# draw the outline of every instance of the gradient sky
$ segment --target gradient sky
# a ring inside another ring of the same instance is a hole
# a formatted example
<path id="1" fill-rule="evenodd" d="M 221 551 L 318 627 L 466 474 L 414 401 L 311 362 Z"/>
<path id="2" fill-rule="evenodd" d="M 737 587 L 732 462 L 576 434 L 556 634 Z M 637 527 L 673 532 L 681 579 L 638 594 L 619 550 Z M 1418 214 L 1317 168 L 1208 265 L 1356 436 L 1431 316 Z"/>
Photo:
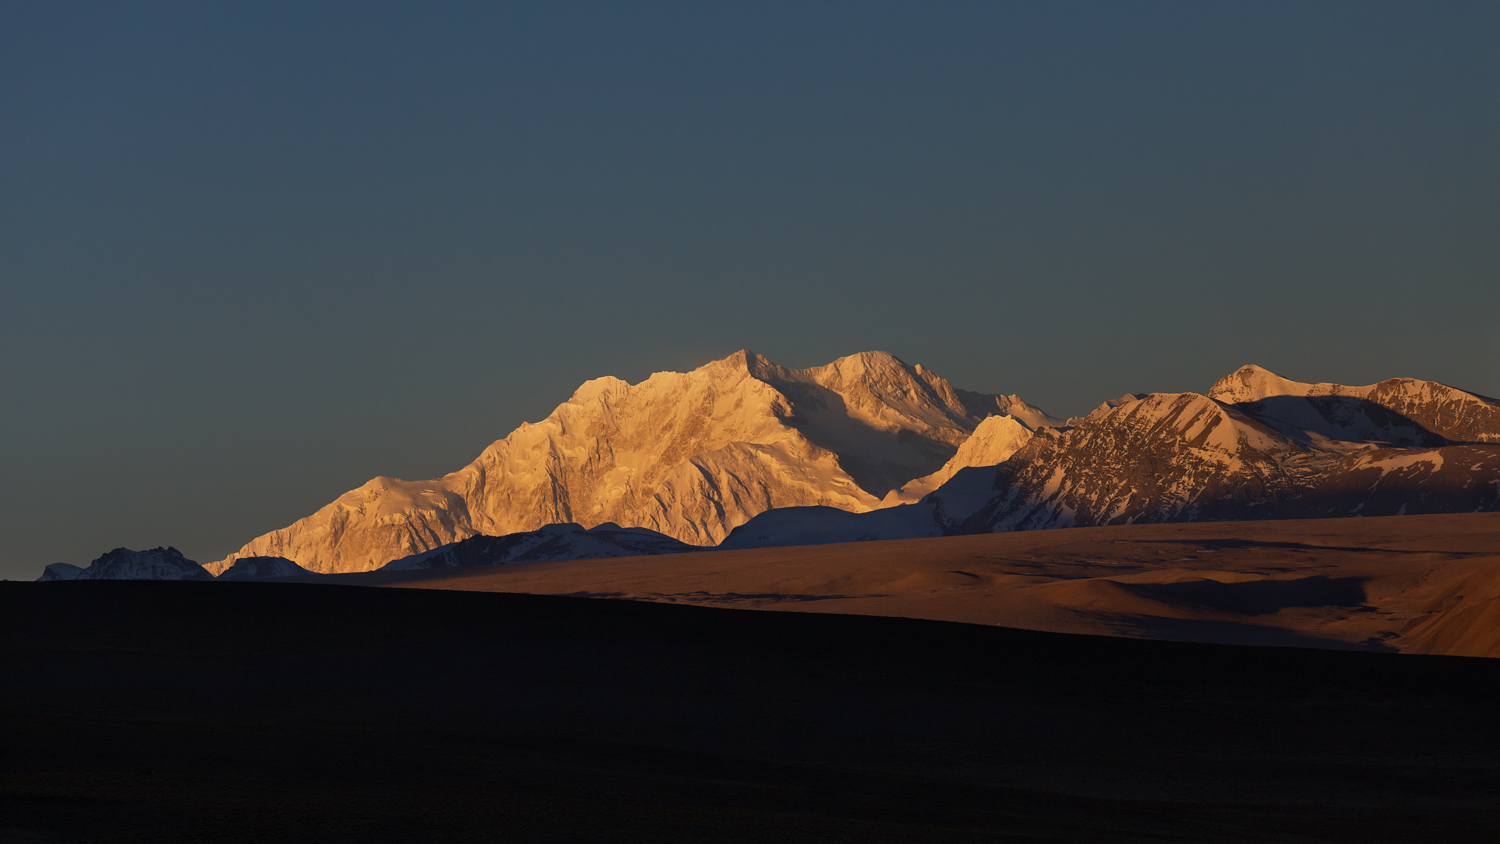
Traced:
<path id="1" fill-rule="evenodd" d="M 1298 379 L 1364 384 L 1401 374 L 1500 396 L 1500 3 L 751 3 L 274 3 L 7 3 L 0 10 L 0 577 L 31 579 L 56 560 L 83 565 L 111 548 L 173 545 L 205 563 L 302 516 L 376 474 L 425 479 L 459 468 L 522 421 L 538 421 L 587 378 L 690 368 L 747 346 L 786 366 L 809 366 L 874 348 L 929 367 L 966 389 L 1013 393 L 1062 416 L 1128 391 L 1199 390 L 1248 361 Z"/>

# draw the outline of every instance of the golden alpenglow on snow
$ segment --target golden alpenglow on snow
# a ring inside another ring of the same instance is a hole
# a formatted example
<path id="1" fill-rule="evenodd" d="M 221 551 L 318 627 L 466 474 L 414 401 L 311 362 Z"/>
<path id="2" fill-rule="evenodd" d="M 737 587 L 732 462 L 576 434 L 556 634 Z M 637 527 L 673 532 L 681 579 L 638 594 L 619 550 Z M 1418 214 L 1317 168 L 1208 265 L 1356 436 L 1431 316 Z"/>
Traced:
<path id="1" fill-rule="evenodd" d="M 887 505 L 913 503 L 940 487 L 962 468 L 992 466 L 1004 462 L 1028 442 L 1033 430 L 1012 416 L 1004 415 L 989 417 L 982 421 L 968 440 L 961 445 L 955 455 L 939 470 L 927 476 L 910 481 L 899 489 L 889 492 L 882 504 Z"/>
<path id="2" fill-rule="evenodd" d="M 1016 449 L 1014 440 L 1033 429 L 1062 423 L 1018 398 L 961 391 L 934 373 L 881 352 L 860 353 L 809 369 L 786 369 L 746 350 L 686 373 L 661 372 L 634 386 L 612 376 L 588 381 L 541 423 L 524 425 L 486 449 L 472 464 L 441 478 L 422 482 L 378 477 L 288 527 L 257 538 L 232 555 L 207 567 L 216 574 L 245 556 L 280 556 L 318 573 L 372 570 L 392 560 L 478 534 L 501 535 L 569 521 L 589 527 L 608 522 L 651 529 L 695 545 L 715 545 L 737 526 L 768 509 L 822 504 L 858 513 L 900 502 L 897 496 L 881 501 L 904 484 L 945 470 L 987 416 L 1013 416 L 995 448 L 977 449 L 974 460 Z"/>

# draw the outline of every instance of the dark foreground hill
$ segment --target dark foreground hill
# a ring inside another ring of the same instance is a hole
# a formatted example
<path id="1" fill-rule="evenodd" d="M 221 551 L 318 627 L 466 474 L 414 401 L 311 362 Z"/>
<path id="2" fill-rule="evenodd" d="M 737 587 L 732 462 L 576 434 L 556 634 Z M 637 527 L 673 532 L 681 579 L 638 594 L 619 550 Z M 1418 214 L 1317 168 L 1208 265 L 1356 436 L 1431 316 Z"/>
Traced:
<path id="1" fill-rule="evenodd" d="M 1500 841 L 1500 660 L 1193 644 L 1056 634 L 914 619 L 766 612 L 544 596 L 261 583 L 75 581 L 0 585 L 0 713 L 5 725 L 0 763 L 0 840 L 11 841 L 1088 841 Z"/>

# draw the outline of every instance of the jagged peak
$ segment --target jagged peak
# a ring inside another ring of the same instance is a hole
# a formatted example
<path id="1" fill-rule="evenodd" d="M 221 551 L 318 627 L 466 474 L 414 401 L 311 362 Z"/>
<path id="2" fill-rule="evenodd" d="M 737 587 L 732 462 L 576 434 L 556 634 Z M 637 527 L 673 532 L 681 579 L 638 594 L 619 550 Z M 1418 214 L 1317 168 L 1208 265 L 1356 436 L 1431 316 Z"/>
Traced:
<path id="1" fill-rule="evenodd" d="M 585 403 L 602 395 L 611 396 L 622 391 L 629 390 L 631 385 L 624 380 L 614 376 L 605 376 L 584 381 L 574 392 L 568 401 L 572 403 Z"/>
<path id="2" fill-rule="evenodd" d="M 867 351 L 841 357 L 825 365 L 786 371 L 796 380 L 811 381 L 829 386 L 834 385 L 900 383 L 926 384 L 940 394 L 952 392 L 951 384 L 931 370 L 917 365 L 911 365 L 892 354 L 881 351 Z"/>
<path id="3" fill-rule="evenodd" d="M 778 374 L 786 372 L 784 368 L 774 363 L 767 358 L 748 349 L 743 349 L 718 363 L 728 363 L 734 371 L 744 373 L 763 381 L 775 378 Z"/>
<path id="4" fill-rule="evenodd" d="M 726 366 L 736 369 L 748 370 L 754 361 L 765 360 L 760 356 L 747 348 L 743 348 L 725 357 L 705 364 L 698 369 Z"/>
<path id="5" fill-rule="evenodd" d="M 1094 428 L 1118 424 L 1122 420 L 1133 419 L 1167 423 L 1174 428 L 1185 428 L 1192 424 L 1192 420 L 1206 414 L 1228 416 L 1229 410 L 1225 404 L 1198 393 L 1185 392 L 1181 393 L 1151 393 L 1138 400 L 1119 404 L 1103 403 L 1080 422 L 1080 427 Z"/>
<path id="6" fill-rule="evenodd" d="M 913 370 L 922 371 L 919 367 L 913 367 L 888 352 L 873 350 L 853 354 L 841 357 L 822 368 L 835 368 L 840 370 L 863 371 L 887 371 L 900 370 L 909 372 Z"/>
<path id="7" fill-rule="evenodd" d="M 1018 432 L 1023 431 L 1029 434 L 1033 432 L 1033 428 L 1022 420 L 1008 414 L 996 414 L 983 419 L 976 428 L 972 436 L 976 437 L 1003 432 Z"/>

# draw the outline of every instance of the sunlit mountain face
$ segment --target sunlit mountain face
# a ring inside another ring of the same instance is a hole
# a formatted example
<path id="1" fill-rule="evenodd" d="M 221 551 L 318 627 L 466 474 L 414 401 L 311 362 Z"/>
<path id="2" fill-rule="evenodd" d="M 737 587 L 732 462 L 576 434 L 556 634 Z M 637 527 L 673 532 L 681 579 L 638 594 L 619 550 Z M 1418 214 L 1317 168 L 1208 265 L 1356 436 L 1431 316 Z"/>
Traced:
<path id="1" fill-rule="evenodd" d="M 240 556 L 281 556 L 317 573 L 363 571 L 476 535 L 500 536 L 570 522 L 588 528 L 607 523 L 648 529 L 689 545 L 712 546 L 755 515 L 777 508 L 820 505 L 861 513 L 912 497 L 912 482 L 932 488 L 962 465 L 993 464 L 1007 456 L 1035 430 L 1064 424 L 1016 396 L 981 394 L 958 389 L 937 374 L 879 351 L 852 355 L 819 367 L 789 370 L 746 350 L 685 373 L 663 372 L 634 385 L 613 377 L 588 381 L 541 423 L 523 425 L 457 472 L 426 482 L 377 477 L 295 524 L 253 540 L 234 555 L 209 565 L 210 571 L 224 571 Z"/>

